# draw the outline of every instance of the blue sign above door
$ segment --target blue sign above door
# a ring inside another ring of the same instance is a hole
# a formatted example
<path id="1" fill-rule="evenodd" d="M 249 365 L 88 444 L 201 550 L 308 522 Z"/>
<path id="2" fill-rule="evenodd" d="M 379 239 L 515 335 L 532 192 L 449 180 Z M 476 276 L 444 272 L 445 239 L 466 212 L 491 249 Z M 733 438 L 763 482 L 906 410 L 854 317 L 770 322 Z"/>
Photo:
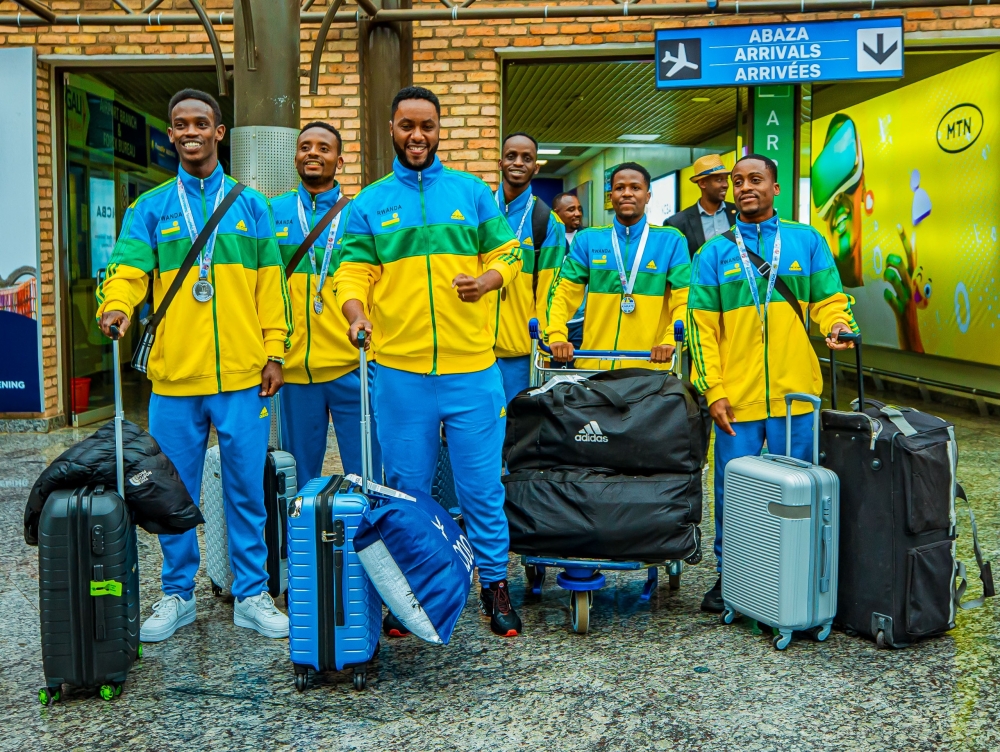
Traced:
<path id="1" fill-rule="evenodd" d="M 767 85 L 785 83 L 807 83 L 894 78 L 903 77 L 903 27 L 901 17 L 877 18 L 760 25 L 702 27 L 656 31 L 656 86 L 661 89 Z"/>

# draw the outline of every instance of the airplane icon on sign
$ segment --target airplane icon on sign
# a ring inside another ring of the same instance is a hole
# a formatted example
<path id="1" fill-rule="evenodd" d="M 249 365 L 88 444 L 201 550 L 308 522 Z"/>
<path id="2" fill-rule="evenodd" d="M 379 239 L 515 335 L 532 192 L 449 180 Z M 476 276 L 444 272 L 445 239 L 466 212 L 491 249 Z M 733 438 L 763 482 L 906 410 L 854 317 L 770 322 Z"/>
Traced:
<path id="1" fill-rule="evenodd" d="M 666 50 L 661 63 L 673 63 L 672 67 L 663 75 L 668 78 L 672 77 L 680 71 L 686 68 L 693 70 L 697 70 L 699 66 L 696 63 L 688 61 L 684 42 L 680 42 L 678 45 L 677 57 L 671 55 L 670 51 Z"/>

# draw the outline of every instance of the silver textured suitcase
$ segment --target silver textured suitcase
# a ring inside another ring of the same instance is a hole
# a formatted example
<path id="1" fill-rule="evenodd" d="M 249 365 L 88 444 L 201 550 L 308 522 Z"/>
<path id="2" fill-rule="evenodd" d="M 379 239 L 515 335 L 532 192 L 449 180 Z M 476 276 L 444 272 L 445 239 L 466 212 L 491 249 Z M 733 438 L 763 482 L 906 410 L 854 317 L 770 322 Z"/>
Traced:
<path id="1" fill-rule="evenodd" d="M 819 465 L 819 397 L 805 394 L 786 395 L 786 456 L 771 454 L 733 459 L 725 468 L 725 505 L 723 519 L 722 593 L 725 606 L 721 619 L 728 624 L 740 613 L 778 630 L 773 646 L 782 651 L 790 643 L 793 631 L 809 631 L 820 642 L 828 637 L 836 611 L 839 527 L 839 477 L 832 471 Z M 813 460 L 811 464 L 791 457 L 791 406 L 794 401 L 807 401 L 813 405 Z"/>
<path id="2" fill-rule="evenodd" d="M 268 590 L 273 598 L 287 591 L 287 501 L 298 493 L 295 459 L 290 453 L 272 448 L 268 453 L 263 480 L 265 506 L 267 514 L 265 526 L 265 540 L 267 551 Z M 206 565 L 215 596 L 231 593 L 233 576 L 230 564 L 228 538 L 223 499 L 220 452 L 218 444 L 207 450 L 204 464 L 200 505 L 205 521 Z M 280 446 L 278 399 L 271 398 L 272 431 L 272 446 Z"/>

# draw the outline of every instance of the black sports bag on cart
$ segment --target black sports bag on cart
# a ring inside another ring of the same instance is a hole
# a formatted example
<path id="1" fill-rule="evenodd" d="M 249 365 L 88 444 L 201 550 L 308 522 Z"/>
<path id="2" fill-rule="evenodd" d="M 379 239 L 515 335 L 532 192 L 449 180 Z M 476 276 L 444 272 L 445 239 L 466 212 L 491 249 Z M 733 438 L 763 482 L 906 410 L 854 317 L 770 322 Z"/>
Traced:
<path id="1" fill-rule="evenodd" d="M 831 378 L 833 410 L 822 411 L 821 464 L 837 473 L 841 482 L 840 498 L 841 514 L 838 605 L 835 625 L 875 640 L 879 647 L 901 647 L 954 628 L 957 610 L 977 607 L 995 594 L 990 563 L 983 561 L 974 517 L 962 487 L 956 482 L 957 450 L 953 424 L 924 412 L 865 399 L 862 380 L 860 335 L 854 335 L 859 379 L 859 399 L 854 412 L 837 411 L 835 372 Z M 957 500 L 965 501 L 971 522 L 972 542 L 984 591 L 982 597 L 962 604 L 967 582 L 965 566 L 956 558 Z"/>

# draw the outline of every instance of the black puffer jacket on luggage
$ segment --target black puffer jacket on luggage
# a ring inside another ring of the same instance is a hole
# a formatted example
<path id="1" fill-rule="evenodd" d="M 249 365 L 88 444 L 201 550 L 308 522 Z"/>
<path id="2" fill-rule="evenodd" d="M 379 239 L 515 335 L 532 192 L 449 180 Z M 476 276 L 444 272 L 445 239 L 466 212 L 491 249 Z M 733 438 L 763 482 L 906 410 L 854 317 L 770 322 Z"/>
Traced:
<path id="1" fill-rule="evenodd" d="M 133 423 L 123 421 L 123 433 L 125 476 L 125 502 L 135 516 L 135 523 L 152 534 L 179 534 L 191 529 L 205 521 L 178 475 L 175 468 L 152 436 Z M 116 489 L 115 439 L 114 420 L 87 438 L 65 451 L 39 476 L 30 492 L 24 515 L 24 538 L 29 545 L 37 545 L 38 523 L 43 507 L 50 493 L 58 489 L 70 489 L 89 484 L 103 484 L 110 489 Z"/>

